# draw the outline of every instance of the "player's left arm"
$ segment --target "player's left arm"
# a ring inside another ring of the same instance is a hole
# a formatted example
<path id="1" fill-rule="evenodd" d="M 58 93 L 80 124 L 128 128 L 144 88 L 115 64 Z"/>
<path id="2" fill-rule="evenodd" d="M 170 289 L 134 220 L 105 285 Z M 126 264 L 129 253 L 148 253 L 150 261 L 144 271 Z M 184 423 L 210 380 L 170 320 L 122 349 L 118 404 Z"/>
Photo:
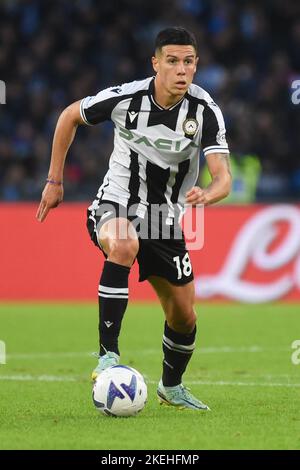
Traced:
<path id="1" fill-rule="evenodd" d="M 206 156 L 206 160 L 212 180 L 210 184 L 206 188 L 194 187 L 189 190 L 186 194 L 186 203 L 194 205 L 199 204 L 209 205 L 219 201 L 226 197 L 230 193 L 232 178 L 230 167 L 229 153 L 212 153 Z"/>

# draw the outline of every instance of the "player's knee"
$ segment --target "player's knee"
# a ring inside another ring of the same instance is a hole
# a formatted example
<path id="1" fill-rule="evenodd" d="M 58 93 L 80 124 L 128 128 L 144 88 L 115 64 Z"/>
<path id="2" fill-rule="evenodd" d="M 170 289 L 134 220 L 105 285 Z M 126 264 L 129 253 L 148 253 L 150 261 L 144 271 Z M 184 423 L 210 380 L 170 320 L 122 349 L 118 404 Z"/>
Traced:
<path id="1" fill-rule="evenodd" d="M 187 320 L 186 324 L 188 328 L 190 331 L 191 332 L 193 331 L 196 325 L 197 320 L 197 316 L 196 313 L 193 308 L 191 312 L 191 313 Z"/>
<path id="2" fill-rule="evenodd" d="M 138 239 L 128 239 L 124 240 L 112 240 L 110 243 L 108 255 L 108 259 L 113 262 L 120 264 L 125 265 L 130 267 L 133 263 L 137 255 L 139 248 L 139 243 Z"/>
<path id="3" fill-rule="evenodd" d="M 194 329 L 196 324 L 197 318 L 196 312 L 193 308 L 178 312 L 176 309 L 170 317 L 168 322 L 170 327 L 175 331 L 179 333 L 186 334 L 187 334 L 191 333 Z"/>
<path id="4" fill-rule="evenodd" d="M 192 311 L 191 314 L 185 318 L 185 319 L 182 325 L 182 331 L 187 334 L 192 332 L 194 330 L 196 323 L 196 316 L 195 316 Z"/>

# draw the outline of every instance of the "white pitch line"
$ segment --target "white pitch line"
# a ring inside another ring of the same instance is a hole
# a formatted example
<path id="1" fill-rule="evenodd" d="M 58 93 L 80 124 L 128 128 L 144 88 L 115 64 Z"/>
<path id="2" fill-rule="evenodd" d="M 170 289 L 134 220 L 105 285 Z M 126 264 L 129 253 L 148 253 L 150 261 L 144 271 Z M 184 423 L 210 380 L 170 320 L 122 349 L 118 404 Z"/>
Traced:
<path id="1" fill-rule="evenodd" d="M 222 386 L 246 386 L 253 387 L 257 386 L 276 387 L 286 387 L 291 388 L 296 387 L 300 387 L 300 383 L 281 383 L 259 382 L 245 382 L 223 381 L 186 381 L 185 383 L 188 385 L 199 385 Z M 46 375 L 34 376 L 29 374 L 27 375 L 0 375 L 0 380 L 7 381 L 28 381 L 51 382 L 76 382 L 81 378 L 77 378 L 68 376 L 58 376 Z M 157 381 L 149 380 L 145 380 L 149 384 L 157 384 Z"/>
<path id="2" fill-rule="evenodd" d="M 187 384 L 192 385 L 208 385 L 229 386 L 250 386 L 250 387 L 254 386 L 285 387 L 300 387 L 300 383 L 274 383 L 266 382 L 262 383 L 256 382 L 240 382 L 218 381 L 214 382 L 212 381 L 188 381 Z"/>
<path id="3" fill-rule="evenodd" d="M 75 382 L 77 378 L 66 376 L 59 376 L 45 375 L 35 376 L 27 374 L 25 375 L 0 375 L 0 380 L 7 381 L 30 381 L 51 382 Z"/>
<path id="4" fill-rule="evenodd" d="M 240 353 L 258 353 L 272 351 L 288 351 L 291 349 L 287 347 L 268 347 L 264 348 L 259 346 L 254 345 L 247 347 L 233 347 L 229 346 L 215 347 L 207 347 L 196 349 L 194 353 L 197 354 Z M 92 352 L 39 352 L 35 353 L 12 353 L 6 355 L 7 359 L 41 359 L 64 358 L 85 357 L 89 357 L 94 356 Z M 145 349 L 139 351 L 139 355 L 148 355 L 157 354 L 161 353 L 161 349 Z M 132 350 L 123 350 L 123 354 L 133 354 L 136 352 Z"/>
<path id="5" fill-rule="evenodd" d="M 92 352 L 49 352 L 41 353 L 43 352 L 37 353 L 16 353 L 6 354 L 6 358 L 7 360 L 14 359 L 42 359 L 63 358 L 86 357 L 90 357 L 94 356 Z"/>

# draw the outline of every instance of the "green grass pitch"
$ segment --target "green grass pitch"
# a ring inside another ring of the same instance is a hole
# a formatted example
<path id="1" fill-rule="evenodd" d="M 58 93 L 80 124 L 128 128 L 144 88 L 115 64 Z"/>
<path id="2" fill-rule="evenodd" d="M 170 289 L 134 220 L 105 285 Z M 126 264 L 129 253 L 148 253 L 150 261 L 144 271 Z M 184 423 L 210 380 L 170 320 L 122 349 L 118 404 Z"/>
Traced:
<path id="1" fill-rule="evenodd" d="M 97 360 L 90 353 L 97 350 L 97 304 L 1 304 L 0 309 L 0 339 L 6 343 L 7 361 L 0 366 L 0 449 L 132 449 L 168 449 L 172 450 L 207 449 L 300 449 L 300 365 L 294 365 L 291 360 L 293 340 L 300 339 L 300 305 L 263 305 L 253 306 L 225 304 L 197 304 L 198 328 L 197 348 L 185 376 L 185 382 L 197 396 L 211 407 L 211 412 L 183 411 L 159 405 L 156 398 L 156 384 L 160 376 L 162 359 L 161 346 L 163 315 L 158 304 L 133 304 L 129 306 L 123 324 L 121 339 L 122 363 L 133 366 L 143 373 L 148 383 L 148 402 L 142 413 L 132 418 L 111 418 L 100 415 L 92 404 L 90 374 Z"/>

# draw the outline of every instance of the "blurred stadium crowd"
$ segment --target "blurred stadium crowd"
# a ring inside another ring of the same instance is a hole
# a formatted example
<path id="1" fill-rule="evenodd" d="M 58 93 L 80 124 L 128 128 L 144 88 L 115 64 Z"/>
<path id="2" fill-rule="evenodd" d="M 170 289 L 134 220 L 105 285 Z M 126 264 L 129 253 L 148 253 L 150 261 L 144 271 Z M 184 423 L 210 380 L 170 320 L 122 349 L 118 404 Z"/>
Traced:
<path id="1" fill-rule="evenodd" d="M 234 181 L 234 190 L 230 200 L 237 202 L 295 200 L 300 196 L 300 107 L 291 102 L 291 82 L 300 77 L 300 3 L 293 0 L 266 0 L 262 1 L 232 0 L 113 0 L 107 1 L 85 0 L 1 0 L 0 5 L 0 79 L 5 81 L 7 90 L 6 105 L 0 105 L 0 199 L 7 201 L 33 200 L 39 199 L 48 169 L 53 132 L 60 112 L 72 102 L 106 87 L 152 75 L 151 58 L 155 36 L 160 29 L 173 25 L 182 25 L 194 32 L 198 40 L 200 60 L 195 82 L 210 92 L 223 111 L 227 127 L 228 140 L 232 154 Z M 106 171 L 112 146 L 113 130 L 111 122 L 93 127 L 81 126 L 69 153 L 65 174 L 65 198 L 69 200 L 88 200 L 92 199 Z M 200 182 L 207 183 L 208 176 L 203 168 Z"/>

